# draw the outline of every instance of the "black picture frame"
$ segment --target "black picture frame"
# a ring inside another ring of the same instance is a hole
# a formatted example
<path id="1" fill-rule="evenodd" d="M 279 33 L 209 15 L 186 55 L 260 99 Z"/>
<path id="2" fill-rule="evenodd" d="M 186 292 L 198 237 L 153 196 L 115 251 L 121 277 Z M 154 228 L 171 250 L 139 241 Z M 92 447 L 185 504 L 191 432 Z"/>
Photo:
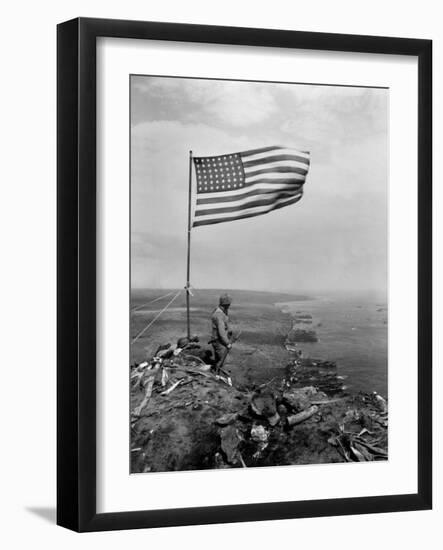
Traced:
<path id="1" fill-rule="evenodd" d="M 431 40 L 334 34 L 151 22 L 79 18 L 59 24 L 57 31 L 57 109 L 58 113 L 57 132 L 58 229 L 57 354 L 57 524 L 79 532 L 296 518 L 430 509 L 432 505 L 432 304 L 432 167 L 432 44 Z M 96 251 L 96 41 L 97 37 L 106 37 L 287 48 L 416 56 L 418 60 L 418 355 L 418 489 L 416 494 L 236 505 L 110 513 L 96 513 Z"/>

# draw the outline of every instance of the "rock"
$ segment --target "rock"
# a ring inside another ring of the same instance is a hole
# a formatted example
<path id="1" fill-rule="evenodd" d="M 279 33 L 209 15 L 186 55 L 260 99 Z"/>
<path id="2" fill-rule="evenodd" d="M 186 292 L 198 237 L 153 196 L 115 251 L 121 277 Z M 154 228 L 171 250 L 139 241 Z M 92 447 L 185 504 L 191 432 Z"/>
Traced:
<path id="1" fill-rule="evenodd" d="M 356 422 L 360 421 L 360 413 L 355 409 L 351 409 L 346 412 L 346 413 L 343 420 L 343 423 Z"/>
<path id="2" fill-rule="evenodd" d="M 300 390 L 294 390 L 290 391 L 283 392 L 283 398 L 286 404 L 292 409 L 296 411 L 301 411 L 310 406 L 311 403 L 309 398 Z"/>
<path id="3" fill-rule="evenodd" d="M 194 343 L 190 342 L 184 350 L 184 356 L 189 356 L 191 361 L 196 358 L 200 359 L 206 364 L 210 364 L 212 361 L 212 354 L 211 350 L 201 346 L 202 345 Z"/>
<path id="4" fill-rule="evenodd" d="M 300 423 L 308 419 L 316 413 L 319 409 L 319 407 L 315 405 L 313 405 L 307 409 L 294 415 L 290 416 L 287 417 L 287 422 L 289 426 L 292 426 Z"/>
<path id="5" fill-rule="evenodd" d="M 385 399 L 376 392 L 373 392 L 373 396 L 374 402 L 376 406 L 381 413 L 386 413 L 387 411 L 387 404 Z"/>
<path id="6" fill-rule="evenodd" d="M 293 344 L 286 343 L 285 345 L 285 349 L 289 352 L 296 353 L 299 351 L 297 347 Z"/>
<path id="7" fill-rule="evenodd" d="M 254 393 L 251 399 L 250 405 L 253 412 L 258 416 L 269 418 L 275 416 L 277 412 L 275 398 L 273 392 L 265 388 L 266 389 L 259 390 Z"/>
<path id="8" fill-rule="evenodd" d="M 238 446 L 242 439 L 239 434 L 238 431 L 234 425 L 230 424 L 222 429 L 220 434 L 221 440 L 221 448 L 225 454 L 226 458 L 229 463 L 233 463 L 237 462 Z"/>
<path id="9" fill-rule="evenodd" d="M 272 427 L 276 425 L 280 420 L 280 416 L 279 415 L 277 411 L 273 416 L 267 418 L 269 423 Z"/>
<path id="10" fill-rule="evenodd" d="M 317 390 L 311 386 L 301 388 L 288 390 L 283 393 L 283 400 L 289 407 L 297 412 L 301 411 L 307 408 L 311 405 L 311 398 L 318 395 Z"/>
<path id="11" fill-rule="evenodd" d="M 259 443 L 265 443 L 268 441 L 269 435 L 268 431 L 267 431 L 263 425 L 259 425 L 255 424 L 251 429 L 251 438 L 254 442 Z"/>
<path id="12" fill-rule="evenodd" d="M 254 425 L 251 429 L 251 440 L 257 443 L 257 449 L 253 455 L 253 459 L 258 459 L 263 451 L 265 450 L 268 445 L 269 436 L 269 432 L 261 425 Z"/>
<path id="13" fill-rule="evenodd" d="M 233 423 L 238 417 L 238 413 L 227 413 L 216 419 L 216 423 L 221 426 L 226 426 Z"/>
<path id="14" fill-rule="evenodd" d="M 217 469 L 225 469 L 229 468 L 229 466 L 224 460 L 220 452 L 217 452 L 214 457 L 214 468 Z"/>

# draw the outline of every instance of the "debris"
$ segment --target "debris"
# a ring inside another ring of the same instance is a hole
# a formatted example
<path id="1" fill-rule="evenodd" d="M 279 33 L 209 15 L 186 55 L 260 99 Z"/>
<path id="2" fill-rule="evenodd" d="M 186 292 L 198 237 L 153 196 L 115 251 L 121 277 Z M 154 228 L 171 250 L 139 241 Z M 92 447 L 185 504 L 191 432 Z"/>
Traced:
<path id="1" fill-rule="evenodd" d="M 160 345 L 157 349 L 154 354 L 154 358 L 166 358 L 171 356 L 173 351 L 173 349 L 170 343 Z"/>
<path id="2" fill-rule="evenodd" d="M 268 431 L 267 431 L 263 425 L 261 425 L 255 424 L 251 429 L 251 439 L 256 442 L 259 443 L 267 443 L 269 435 Z"/>
<path id="3" fill-rule="evenodd" d="M 252 441 L 257 444 L 257 448 L 252 457 L 256 460 L 260 457 L 263 451 L 267 448 L 268 444 L 269 437 L 269 433 L 263 425 L 254 424 L 251 429 L 250 436 Z"/>
<path id="4" fill-rule="evenodd" d="M 219 452 L 217 452 L 214 457 L 214 465 L 215 469 L 225 469 L 229 468 L 229 466 L 224 460 L 221 453 Z"/>
<path id="5" fill-rule="evenodd" d="M 174 383 L 166 390 L 160 393 L 165 396 L 169 394 L 184 381 L 183 380 L 182 378 Z"/>
<path id="6" fill-rule="evenodd" d="M 154 376 L 151 376 L 148 381 L 145 395 L 143 400 L 139 406 L 134 409 L 133 414 L 134 416 L 139 417 L 141 413 L 141 411 L 145 408 L 148 403 L 152 393 L 152 390 L 154 382 Z"/>
<path id="7" fill-rule="evenodd" d="M 274 417 L 277 412 L 276 407 L 276 403 L 274 395 L 272 391 L 267 388 L 256 391 L 251 398 L 250 404 L 252 411 L 258 416 L 263 416 L 267 418 Z"/>
<path id="8" fill-rule="evenodd" d="M 191 375 L 200 375 L 204 377 L 209 378 L 215 379 L 214 375 L 199 368 L 195 368 L 182 366 L 176 366 L 175 370 L 184 372 Z"/>
<path id="9" fill-rule="evenodd" d="M 365 446 L 370 451 L 371 451 L 373 455 L 379 456 L 387 458 L 387 452 L 384 450 L 380 448 L 374 446 L 364 440 L 360 438 L 357 439 L 360 443 L 360 444 Z"/>
<path id="10" fill-rule="evenodd" d="M 329 399 L 317 400 L 312 400 L 311 403 L 313 405 L 321 405 L 337 403 L 341 402 L 346 400 L 345 396 L 340 398 Z"/>
<path id="11" fill-rule="evenodd" d="M 354 422 L 358 422 L 360 419 L 360 413 L 355 409 L 351 409 L 347 411 L 343 420 L 343 423 Z"/>
<path id="12" fill-rule="evenodd" d="M 275 426 L 280 420 L 280 417 L 278 412 L 275 413 L 275 414 L 270 417 L 268 417 L 268 421 L 271 426 Z"/>
<path id="13" fill-rule="evenodd" d="M 359 453 L 359 456 L 363 458 L 363 460 L 359 457 L 359 461 L 369 461 L 373 461 L 374 459 L 370 452 L 362 445 L 356 441 L 354 441 L 353 446 L 350 448 L 353 450 L 354 454 Z"/>
<path id="14" fill-rule="evenodd" d="M 225 426 L 233 423 L 238 417 L 238 413 L 227 413 L 227 414 L 220 416 L 222 417 L 217 418 L 215 422 L 219 425 L 221 426 Z"/>
<path id="15" fill-rule="evenodd" d="M 247 468 L 247 467 L 239 450 L 237 454 L 238 456 L 238 458 L 243 468 Z"/>
<path id="16" fill-rule="evenodd" d="M 312 388 L 300 388 L 298 389 L 292 389 L 283 393 L 283 399 L 284 403 L 297 412 L 301 411 L 305 409 L 311 405 L 311 396 L 312 394 L 309 390 Z"/>
<path id="17" fill-rule="evenodd" d="M 169 378 L 168 373 L 166 369 L 162 369 L 161 383 L 162 387 L 165 387 L 167 382 Z"/>
<path id="18" fill-rule="evenodd" d="M 290 352 L 296 353 L 298 352 L 298 348 L 293 344 L 285 343 L 285 349 Z"/>
<path id="19" fill-rule="evenodd" d="M 229 386 L 232 387 L 232 381 L 230 377 L 229 376 L 227 377 L 221 375 L 217 375 L 216 373 L 215 378 L 217 380 L 219 380 L 223 382 Z"/>
<path id="20" fill-rule="evenodd" d="M 366 462 L 387 459 L 387 403 L 379 394 L 343 394 L 345 376 L 338 375 L 336 362 L 313 359 L 304 355 L 297 343 L 287 341 L 285 345 L 290 360 L 283 379 L 275 377 L 267 382 L 233 387 L 229 372 L 222 370 L 216 375 L 205 360 L 208 350 L 196 343 L 179 341 L 179 346 L 166 344 L 158 347 L 154 356 L 130 369 L 132 404 L 139 404 L 131 414 L 131 470 L 140 472 L 185 469 L 225 468 L 287 464 L 300 464 L 331 461 Z M 241 362 L 233 366 L 235 372 L 241 368 Z M 192 389 L 184 386 L 192 383 Z M 297 429 L 285 429 L 297 425 Z M 169 442 L 165 445 L 165 434 Z"/>
<path id="21" fill-rule="evenodd" d="M 315 414 L 318 410 L 318 406 L 314 405 L 312 405 L 307 409 L 294 415 L 290 416 L 287 417 L 287 422 L 289 426 L 292 426 L 300 423 L 308 419 Z"/>
<path id="22" fill-rule="evenodd" d="M 385 399 L 380 395 L 376 392 L 373 392 L 374 399 L 377 406 L 381 412 L 383 414 L 387 412 L 387 404 Z"/>
<path id="23" fill-rule="evenodd" d="M 349 462 L 356 461 L 361 462 L 365 461 L 384 460 L 388 458 L 387 451 L 376 446 L 377 440 L 367 441 L 361 436 L 364 434 L 371 434 L 365 429 L 362 430 L 357 434 L 350 432 L 345 432 L 343 425 L 339 427 L 339 434 L 331 436 L 328 440 L 328 443 L 337 447 L 344 458 Z"/>
<path id="24" fill-rule="evenodd" d="M 349 447 L 352 452 L 357 459 L 357 461 L 362 462 L 366 461 L 366 459 L 364 455 L 358 450 L 357 451 L 355 443 L 353 446 L 351 443 L 350 443 Z"/>
<path id="25" fill-rule="evenodd" d="M 221 439 L 221 447 L 229 463 L 235 463 L 238 457 L 238 446 L 242 439 L 236 427 L 231 424 L 221 429 L 220 435 Z"/>
<path id="26" fill-rule="evenodd" d="M 204 372 L 210 372 L 212 367 L 211 366 L 211 365 L 206 364 L 202 364 L 200 368 L 201 371 Z"/>

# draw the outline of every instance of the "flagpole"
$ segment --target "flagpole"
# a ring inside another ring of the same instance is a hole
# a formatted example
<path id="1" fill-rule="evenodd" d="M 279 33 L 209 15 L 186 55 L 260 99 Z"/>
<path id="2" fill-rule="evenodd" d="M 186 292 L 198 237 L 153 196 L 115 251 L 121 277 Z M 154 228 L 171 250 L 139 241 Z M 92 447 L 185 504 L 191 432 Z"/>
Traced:
<path id="1" fill-rule="evenodd" d="M 189 178 L 188 201 L 188 219 L 187 242 L 187 269 L 186 292 L 186 298 L 187 320 L 187 336 L 189 340 L 191 336 L 190 327 L 190 256 L 191 234 L 191 211 L 192 189 L 192 152 L 190 149 L 189 154 Z"/>

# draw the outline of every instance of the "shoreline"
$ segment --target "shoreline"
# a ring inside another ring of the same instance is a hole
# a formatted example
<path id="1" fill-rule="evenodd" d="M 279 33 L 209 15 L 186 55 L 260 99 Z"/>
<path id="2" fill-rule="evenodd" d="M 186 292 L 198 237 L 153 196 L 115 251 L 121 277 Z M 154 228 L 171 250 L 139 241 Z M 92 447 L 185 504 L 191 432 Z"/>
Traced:
<path id="1" fill-rule="evenodd" d="M 293 300 L 275 303 L 281 312 L 291 320 L 293 332 L 312 333 L 312 338 L 301 338 L 297 344 L 308 357 L 336 361 L 341 372 L 348 377 L 358 391 L 365 391 L 369 388 L 387 397 L 388 393 L 387 366 L 388 349 L 387 304 L 378 301 L 348 296 L 344 299 L 323 296 L 306 301 Z"/>
<path id="2" fill-rule="evenodd" d="M 234 318 L 245 329 L 229 357 L 224 375 L 218 379 L 195 358 L 207 348 L 204 336 L 193 350 L 160 361 L 153 350 L 142 368 L 133 364 L 131 371 L 134 380 L 152 380 L 152 386 L 141 384 L 131 389 L 131 473 L 163 471 L 312 464 L 343 462 L 362 462 L 387 459 L 388 439 L 387 402 L 375 393 L 349 391 L 339 366 L 332 361 L 299 356 L 296 352 L 308 344 L 300 343 L 288 350 L 288 333 L 293 327 L 294 316 L 270 300 L 271 293 L 262 294 L 260 303 L 251 303 L 252 293 L 245 293 L 243 304 L 237 303 Z M 203 317 L 194 320 L 194 326 L 207 330 L 207 305 L 213 303 L 215 290 L 209 296 L 201 297 Z M 182 335 L 173 322 L 162 334 L 174 335 L 173 342 Z M 303 327 L 309 327 L 309 317 L 299 308 Z M 154 337 L 155 345 L 167 344 Z M 301 304 L 307 301 L 290 300 Z M 227 381 L 232 376 L 232 387 Z"/>

